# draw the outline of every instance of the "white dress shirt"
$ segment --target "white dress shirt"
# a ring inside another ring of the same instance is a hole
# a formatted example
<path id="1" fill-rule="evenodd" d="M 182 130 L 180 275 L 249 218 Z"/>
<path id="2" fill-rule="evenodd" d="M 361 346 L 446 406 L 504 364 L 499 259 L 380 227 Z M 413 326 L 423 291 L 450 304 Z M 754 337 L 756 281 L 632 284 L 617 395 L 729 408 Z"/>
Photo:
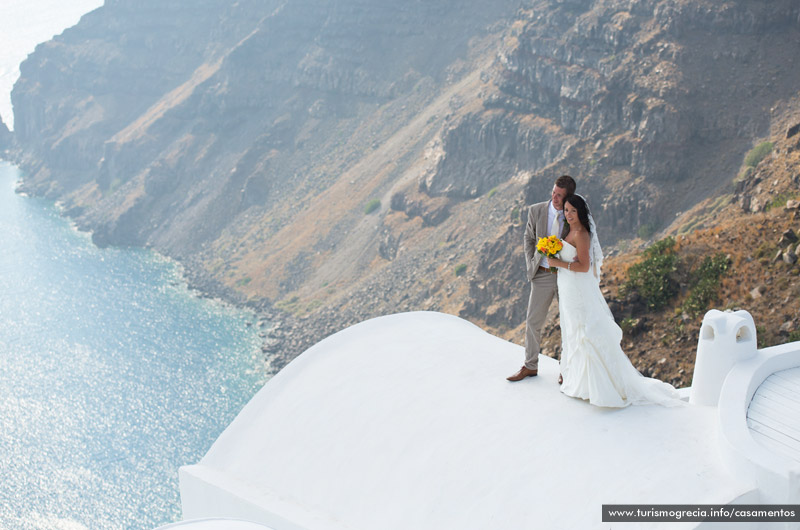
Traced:
<path id="1" fill-rule="evenodd" d="M 560 239 L 564 224 L 564 219 L 563 210 L 556 210 L 551 199 L 548 208 L 548 235 L 556 235 Z M 550 267 L 547 257 L 543 257 L 539 265 L 543 267 Z"/>

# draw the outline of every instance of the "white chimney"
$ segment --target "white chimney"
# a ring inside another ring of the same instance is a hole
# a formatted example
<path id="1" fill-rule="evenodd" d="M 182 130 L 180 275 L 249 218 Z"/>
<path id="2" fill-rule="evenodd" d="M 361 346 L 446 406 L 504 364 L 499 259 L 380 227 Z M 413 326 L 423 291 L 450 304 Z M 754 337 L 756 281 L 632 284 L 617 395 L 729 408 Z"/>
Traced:
<path id="1" fill-rule="evenodd" d="M 755 323 L 749 312 L 743 310 L 732 312 L 728 311 L 710 310 L 705 315 L 701 326 L 689 402 L 696 405 L 709 405 L 714 406 L 718 404 L 721 388 L 726 377 L 735 364 L 756 354 L 757 347 Z"/>

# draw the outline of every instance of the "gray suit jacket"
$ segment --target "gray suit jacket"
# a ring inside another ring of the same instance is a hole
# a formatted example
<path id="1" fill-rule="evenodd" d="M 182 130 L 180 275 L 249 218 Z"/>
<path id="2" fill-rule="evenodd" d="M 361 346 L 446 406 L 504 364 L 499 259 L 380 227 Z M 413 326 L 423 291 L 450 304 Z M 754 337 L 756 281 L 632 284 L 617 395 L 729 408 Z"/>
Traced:
<path id="1" fill-rule="evenodd" d="M 544 201 L 530 206 L 528 210 L 528 218 L 524 238 L 524 245 L 526 260 L 527 279 L 530 283 L 538 270 L 543 256 L 535 250 L 539 238 L 548 236 L 548 210 L 550 201 Z M 561 236 L 562 239 L 566 237 L 569 232 L 569 226 L 565 221 Z"/>

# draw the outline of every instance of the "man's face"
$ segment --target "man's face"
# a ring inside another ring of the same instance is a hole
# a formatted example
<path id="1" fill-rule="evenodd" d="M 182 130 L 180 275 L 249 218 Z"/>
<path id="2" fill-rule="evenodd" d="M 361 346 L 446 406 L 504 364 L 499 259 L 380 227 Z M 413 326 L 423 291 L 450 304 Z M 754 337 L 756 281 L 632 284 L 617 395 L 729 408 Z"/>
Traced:
<path id="1" fill-rule="evenodd" d="M 564 200 L 567 195 L 566 189 L 559 187 L 554 185 L 551 197 L 553 205 L 557 211 L 563 209 Z"/>

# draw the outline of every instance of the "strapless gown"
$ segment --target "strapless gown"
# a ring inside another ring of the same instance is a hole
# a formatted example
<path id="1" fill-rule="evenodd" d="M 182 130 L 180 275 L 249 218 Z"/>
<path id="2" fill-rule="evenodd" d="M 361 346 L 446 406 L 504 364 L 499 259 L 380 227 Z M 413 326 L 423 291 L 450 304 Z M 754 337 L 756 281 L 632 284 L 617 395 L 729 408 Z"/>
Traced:
<path id="1" fill-rule="evenodd" d="M 674 387 L 657 379 L 645 377 L 637 371 L 621 348 L 622 330 L 616 323 L 600 290 L 598 279 L 590 272 L 574 272 L 559 268 L 557 278 L 562 339 L 562 349 L 560 371 L 563 377 L 562 392 L 570 396 L 588 400 L 591 404 L 604 407 L 623 407 L 633 404 L 657 404 L 671 406 L 684 405 Z M 560 259 L 571 262 L 577 254 L 575 247 L 564 240 Z"/>

